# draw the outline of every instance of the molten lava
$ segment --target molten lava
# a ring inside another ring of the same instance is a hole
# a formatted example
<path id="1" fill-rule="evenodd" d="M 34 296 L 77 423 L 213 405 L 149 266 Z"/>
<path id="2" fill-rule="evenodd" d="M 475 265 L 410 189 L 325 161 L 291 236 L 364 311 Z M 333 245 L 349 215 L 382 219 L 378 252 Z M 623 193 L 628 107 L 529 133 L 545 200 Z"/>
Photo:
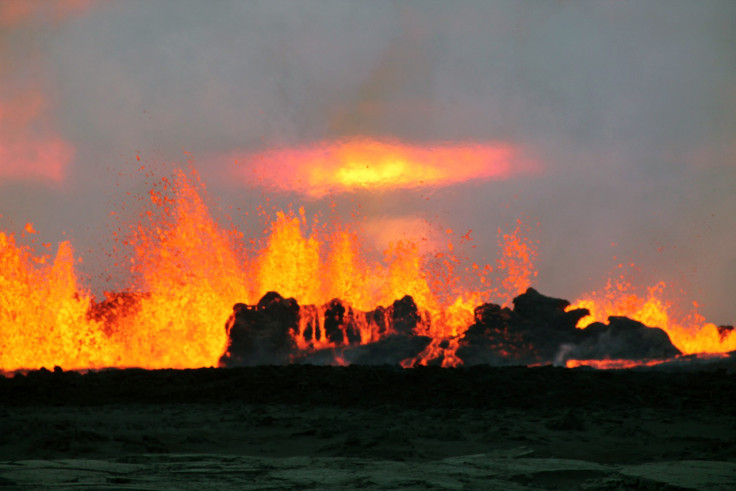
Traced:
<path id="1" fill-rule="evenodd" d="M 429 341 L 419 354 L 402 360 L 403 367 L 438 360 L 446 367 L 463 363 L 456 352 L 481 303 L 496 299 L 507 304 L 534 279 L 535 243 L 525 237 L 526 229 L 520 221 L 512 232 L 499 231 L 501 256 L 495 266 L 467 265 L 451 241 L 446 250 L 427 257 L 411 240 L 394 241 L 377 260 L 364 248 L 358 228 L 308 219 L 303 209 L 276 213 L 267 226 L 267 233 L 257 250 L 245 251 L 240 232 L 220 226 L 211 216 L 203 198 L 204 188 L 197 175 L 176 171 L 171 179 L 163 178 L 152 187 L 147 207 L 125 241 L 134 253 L 128 259 L 136 280 L 126 292 L 108 293 L 100 303 L 78 282 L 72 245 L 62 241 L 55 256 L 36 256 L 12 236 L 0 232 L 0 371 L 60 366 L 67 370 L 112 367 L 173 368 L 217 366 L 230 341 L 224 324 L 235 303 L 254 305 L 268 292 L 278 291 L 284 298 L 293 297 L 301 307 L 299 322 L 290 333 L 295 348 L 304 352 L 338 348 L 349 340 L 360 345 L 378 342 L 398 333 L 381 319 L 408 304 L 395 301 L 409 295 L 417 307 L 417 317 L 410 334 Z M 662 327 L 682 353 L 722 353 L 736 349 L 736 335 L 707 323 L 696 314 L 674 321 L 657 285 L 645 298 L 637 297 L 621 285 L 585 297 L 570 308 L 585 307 L 591 312 L 590 322 L 604 320 L 610 315 L 627 315 L 651 326 Z M 490 306 L 484 311 L 489 315 L 510 315 L 508 310 Z M 344 330 L 329 338 L 324 326 Z M 343 360 L 340 350 L 334 352 L 333 364 Z M 335 328 L 334 315 L 346 319 Z M 610 361 L 599 366 L 628 366 Z M 30 234 L 37 234 L 31 223 L 25 229 Z M 470 231 L 460 239 L 460 244 L 470 239 Z"/>
<path id="2" fill-rule="evenodd" d="M 674 346 L 685 354 L 704 353 L 724 353 L 736 350 L 736 335 L 707 322 L 697 311 L 694 304 L 692 311 L 680 314 L 672 303 L 665 299 L 666 284 L 662 282 L 647 289 L 647 293 L 643 295 L 634 294 L 634 287 L 621 278 L 616 282 L 609 281 L 602 291 L 590 293 L 571 305 L 568 309 L 585 308 L 590 311 L 590 315 L 579 322 L 578 327 L 583 328 L 594 322 L 603 322 L 610 316 L 625 316 L 639 321 L 649 326 L 659 327 L 667 333 Z"/>

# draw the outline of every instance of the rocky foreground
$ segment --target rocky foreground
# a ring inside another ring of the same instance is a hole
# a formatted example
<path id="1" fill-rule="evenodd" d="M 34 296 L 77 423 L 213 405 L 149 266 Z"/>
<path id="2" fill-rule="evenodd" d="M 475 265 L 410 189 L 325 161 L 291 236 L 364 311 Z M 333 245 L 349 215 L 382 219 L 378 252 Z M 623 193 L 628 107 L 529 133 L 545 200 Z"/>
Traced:
<path id="1" fill-rule="evenodd" d="M 55 488 L 132 489 L 603 489 L 733 489 L 736 484 L 736 416 L 732 402 L 736 387 L 736 364 L 731 358 L 704 365 L 671 365 L 667 368 L 613 371 L 543 367 L 492 367 L 442 368 L 274 366 L 187 370 L 110 370 L 83 374 L 43 370 L 0 379 L 0 485 L 13 489 Z"/>

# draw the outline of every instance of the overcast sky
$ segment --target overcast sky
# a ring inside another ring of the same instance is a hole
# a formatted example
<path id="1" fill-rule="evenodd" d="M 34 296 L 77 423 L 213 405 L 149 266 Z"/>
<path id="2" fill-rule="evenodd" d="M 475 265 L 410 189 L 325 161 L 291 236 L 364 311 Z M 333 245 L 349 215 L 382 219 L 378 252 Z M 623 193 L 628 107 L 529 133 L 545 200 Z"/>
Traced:
<path id="1" fill-rule="evenodd" d="M 84 260 L 83 271 L 92 277 L 104 262 L 111 215 L 130 193 L 147 189 L 140 167 L 192 161 L 202 175 L 217 209 L 254 208 L 268 195 L 273 205 L 305 205 L 309 213 L 328 209 L 329 200 L 295 193 L 276 193 L 230 178 L 222 163 L 222 155 L 255 153 L 364 136 L 427 146 L 441 142 L 498 142 L 510 145 L 537 164 L 537 172 L 410 191 L 346 194 L 334 197 L 347 216 L 356 203 L 375 224 L 396 218 L 427 219 L 439 229 L 473 230 L 476 259 L 494 261 L 498 228 L 523 218 L 539 242 L 538 287 L 546 294 L 570 299 L 603 286 L 612 268 L 620 261 L 637 263 L 640 284 L 652 285 L 661 280 L 688 291 L 713 323 L 736 323 L 736 3 L 732 1 L 426 1 L 125 1 L 113 2 L 0 0 L 0 229 L 18 234 L 30 220 L 46 242 L 70 239 Z"/>

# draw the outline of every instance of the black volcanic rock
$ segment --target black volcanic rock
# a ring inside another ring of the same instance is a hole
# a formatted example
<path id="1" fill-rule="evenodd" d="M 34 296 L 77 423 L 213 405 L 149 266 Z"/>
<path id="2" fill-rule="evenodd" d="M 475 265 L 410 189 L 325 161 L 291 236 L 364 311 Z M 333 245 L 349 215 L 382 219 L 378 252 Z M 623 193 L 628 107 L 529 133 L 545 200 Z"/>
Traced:
<path id="1" fill-rule="evenodd" d="M 396 333 L 401 334 L 411 334 L 421 319 L 416 303 L 411 296 L 405 295 L 402 299 L 394 301 L 392 307 L 392 315 L 393 327 Z"/>
<path id="2" fill-rule="evenodd" d="M 551 362 L 559 351 L 561 345 L 568 343 L 576 343 L 580 338 L 580 330 L 576 328 L 577 322 L 590 313 L 585 309 L 576 309 L 568 312 L 564 310 L 570 305 L 566 300 L 549 297 L 542 294 L 530 287 L 526 292 L 513 299 L 514 310 L 493 304 L 483 304 L 475 309 L 475 323 L 469 327 L 461 341 L 457 354 L 467 364 L 527 364 Z"/>
<path id="3" fill-rule="evenodd" d="M 540 294 L 536 289 L 529 287 L 526 292 L 516 297 L 512 300 L 514 307 L 514 312 L 525 318 L 547 318 L 563 312 L 570 305 L 567 300 L 550 297 Z"/>
<path id="4" fill-rule="evenodd" d="M 254 306 L 239 303 L 234 306 L 232 314 L 226 324 L 229 341 L 227 351 L 220 359 L 220 365 L 225 367 L 296 363 L 323 364 L 355 363 L 362 364 L 397 364 L 405 359 L 417 356 L 431 342 L 430 338 L 414 335 L 414 329 L 421 322 L 422 318 L 412 297 L 407 295 L 386 308 L 380 306 L 369 312 L 357 311 L 348 304 L 337 298 L 320 307 L 312 305 L 301 306 L 292 298 L 286 299 L 276 292 L 269 292 Z M 374 336 L 379 336 L 379 340 L 361 346 L 361 326 L 370 326 Z M 301 325 L 303 329 L 302 337 L 309 345 L 306 349 L 298 350 L 295 339 Z M 316 349 L 326 340 L 333 346 L 329 348 Z"/>
<path id="5" fill-rule="evenodd" d="M 285 299 L 276 292 L 268 292 L 254 307 L 239 302 L 233 308 L 233 313 L 227 321 L 226 326 L 229 339 L 229 344 L 226 352 L 220 359 L 220 365 L 225 367 L 234 366 L 277 364 L 289 363 L 291 354 L 297 349 L 291 332 L 298 332 L 300 307 L 294 298 Z"/>
<path id="6" fill-rule="evenodd" d="M 298 362 L 302 364 L 313 365 L 327 365 L 342 364 L 372 366 L 387 365 L 399 365 L 403 360 L 416 358 L 430 343 L 432 338 L 425 336 L 398 334 L 392 334 L 377 341 L 361 345 L 321 349 L 305 355 Z"/>
<path id="7" fill-rule="evenodd" d="M 392 335 L 375 342 L 346 349 L 342 354 L 344 361 L 352 365 L 398 365 L 402 360 L 415 358 L 431 343 L 431 338 L 426 336 L 403 335 L 398 334 Z"/>
<path id="8" fill-rule="evenodd" d="M 545 296 L 531 288 L 513 300 L 514 309 L 503 308 L 494 304 L 483 304 L 475 309 L 475 323 L 469 327 L 461 341 L 457 354 L 467 365 L 484 364 L 494 364 L 498 365 L 548 363 L 562 364 L 569 359 L 666 359 L 680 354 L 662 329 L 649 327 L 625 317 L 609 317 L 609 324 L 594 323 L 584 329 L 576 328 L 578 321 L 590 313 L 585 309 L 565 310 L 570 304 L 565 300 Z"/>
<path id="9" fill-rule="evenodd" d="M 347 344 L 361 344 L 360 331 L 355 320 L 355 314 L 352 308 L 344 303 L 339 299 L 333 299 L 325 305 L 324 321 L 323 325 L 326 336 L 329 341 L 338 345 Z"/>
<path id="10" fill-rule="evenodd" d="M 413 298 L 407 295 L 386 308 L 380 306 L 369 312 L 356 311 L 338 299 L 334 299 L 324 306 L 324 318 L 323 329 L 328 340 L 336 345 L 334 348 L 325 348 L 301 354 L 296 362 L 300 363 L 321 365 L 328 364 L 396 365 L 406 359 L 415 357 L 425 349 L 431 341 L 430 337 L 414 335 L 414 329 L 422 320 Z M 358 321 L 372 327 L 373 332 L 380 336 L 379 340 L 361 345 L 360 331 Z M 318 333 L 320 328 L 314 327 Z"/>
<path id="11" fill-rule="evenodd" d="M 345 308 L 340 300 L 334 299 L 326 305 L 323 326 L 327 340 L 333 343 L 339 344 L 343 344 L 344 340 L 344 336 L 342 328 L 344 320 Z"/>
<path id="12" fill-rule="evenodd" d="M 376 333 L 380 336 L 386 335 L 391 327 L 393 321 L 391 308 L 387 308 L 379 306 L 375 309 L 365 313 L 365 318 L 367 323 L 373 325 Z"/>
<path id="13" fill-rule="evenodd" d="M 430 343 L 430 338 L 415 335 L 416 326 L 425 321 L 411 295 L 395 301 L 392 305 L 367 312 L 355 310 L 341 299 L 334 299 L 323 306 L 301 306 L 292 298 L 284 298 L 276 292 L 268 292 L 254 307 L 237 303 L 226 325 L 229 341 L 227 352 L 219 359 L 222 366 L 304 363 L 311 364 L 396 364 L 419 355 Z M 566 300 L 548 297 L 529 287 L 526 292 L 513 299 L 513 309 L 489 303 L 478 306 L 474 313 L 474 322 L 460 339 L 456 355 L 467 365 L 489 364 L 500 365 L 564 364 L 567 360 L 614 359 L 638 360 L 671 358 L 680 354 L 663 330 L 649 327 L 625 317 L 610 317 L 608 324 L 594 323 L 581 330 L 576 327 L 579 320 L 589 314 L 587 309 L 566 310 L 570 305 Z M 361 328 L 371 329 L 373 341 L 361 345 Z M 301 325 L 304 331 L 301 335 L 308 347 L 298 350 L 295 340 Z M 729 336 L 733 329 L 723 328 L 722 336 Z M 440 364 L 442 359 L 422 361 L 431 364 Z M 329 342 L 329 348 L 323 348 L 325 340 Z"/>
<path id="14" fill-rule="evenodd" d="M 588 309 L 575 309 L 568 312 L 564 311 L 570 305 L 567 300 L 550 297 L 541 294 L 532 288 L 528 288 L 526 292 L 513 299 L 514 313 L 518 314 L 527 326 L 536 326 L 541 329 L 558 331 L 563 335 L 574 335 L 578 321 L 589 314 Z"/>
<path id="15" fill-rule="evenodd" d="M 662 359 L 671 358 L 681 353 L 671 342 L 666 332 L 659 328 L 649 327 L 635 320 L 620 316 L 610 316 L 607 324 L 596 322 L 591 324 L 581 331 L 585 338 L 570 353 L 570 357 L 583 360 L 594 359 L 625 359 L 629 360 Z"/>

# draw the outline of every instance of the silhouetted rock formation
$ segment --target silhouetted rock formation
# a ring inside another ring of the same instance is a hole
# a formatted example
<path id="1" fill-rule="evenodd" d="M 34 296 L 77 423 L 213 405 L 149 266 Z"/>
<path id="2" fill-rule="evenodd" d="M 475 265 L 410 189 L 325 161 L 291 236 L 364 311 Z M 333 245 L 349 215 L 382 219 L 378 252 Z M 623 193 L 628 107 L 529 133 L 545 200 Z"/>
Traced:
<path id="1" fill-rule="evenodd" d="M 607 324 L 596 322 L 589 325 L 582 331 L 585 337 L 570 353 L 570 357 L 583 360 L 590 359 L 628 359 L 633 360 L 670 358 L 682 353 L 673 346 L 666 332 L 658 328 L 649 327 L 637 321 L 624 317 L 610 316 Z"/>
<path id="2" fill-rule="evenodd" d="M 568 359 L 635 359 L 668 358 L 681 353 L 671 343 L 666 333 L 658 328 L 651 328 L 625 317 L 609 317 L 609 324 L 594 323 L 584 329 L 576 328 L 578 321 L 590 313 L 587 309 L 564 310 L 570 305 L 566 300 L 547 297 L 530 287 L 526 292 L 513 299 L 514 309 L 503 308 L 494 304 L 483 304 L 475 309 L 475 321 L 466 332 L 456 353 L 467 365 L 482 364 L 502 365 L 507 364 L 563 363 Z"/>
<path id="3" fill-rule="evenodd" d="M 308 305 L 300 307 L 294 298 L 285 299 L 276 292 L 268 292 L 255 307 L 237 303 L 226 325 L 229 341 L 227 352 L 219 359 L 222 366 L 299 363 L 316 364 L 396 364 L 414 358 L 427 348 L 432 339 L 417 334 L 417 327 L 432 320 L 424 319 L 412 297 L 407 295 L 388 307 L 380 307 L 368 312 L 357 311 L 340 299 L 334 299 L 320 308 Z M 570 305 L 568 301 L 543 295 L 530 287 L 526 292 L 513 299 L 513 310 L 490 303 L 476 307 L 474 322 L 460 339 L 456 355 L 467 365 L 487 364 L 496 365 L 564 364 L 569 359 L 587 360 L 594 359 L 665 359 L 680 354 L 663 330 L 649 327 L 625 317 L 610 317 L 607 324 L 593 323 L 584 329 L 577 329 L 578 322 L 589 313 L 587 309 L 566 310 Z M 436 359 L 424 360 L 427 364 L 442 364 L 444 353 L 438 349 Z M 372 333 L 370 342 L 361 339 L 361 328 Z M 444 341 L 439 348 L 447 348 L 449 341 Z M 297 335 L 302 349 L 297 349 Z"/>
<path id="4" fill-rule="evenodd" d="M 470 327 L 461 341 L 457 354 L 467 364 L 522 364 L 547 363 L 553 361 L 562 343 L 576 343 L 581 337 L 580 329 L 575 328 L 579 320 L 589 314 L 588 309 L 576 309 L 568 312 L 564 311 L 569 305 L 568 301 L 545 296 L 530 287 L 526 292 L 513 299 L 514 309 L 503 308 L 495 304 L 483 304 L 475 309 L 475 322 Z"/>
<path id="5" fill-rule="evenodd" d="M 354 313 L 351 307 L 345 305 L 340 299 L 332 299 L 326 306 L 324 317 L 324 330 L 329 341 L 338 345 L 347 344 L 360 344 L 361 339 L 359 329 L 356 324 L 354 317 Z"/>
<path id="6" fill-rule="evenodd" d="M 233 313 L 227 321 L 226 328 L 229 339 L 229 344 L 226 352 L 220 359 L 220 365 L 225 366 L 263 365 L 274 364 L 285 364 L 291 362 L 290 358 L 296 347 L 292 333 L 298 331 L 299 319 L 299 306 L 295 299 L 291 298 L 285 299 L 276 292 L 268 292 L 258 303 L 255 307 L 240 303 L 236 304 L 233 308 Z"/>
<path id="7" fill-rule="evenodd" d="M 398 334 L 411 335 L 421 319 L 416 304 L 411 296 L 405 295 L 402 299 L 394 301 L 391 308 L 391 316 L 394 331 Z"/>
<path id="8" fill-rule="evenodd" d="M 233 312 L 226 324 L 229 341 L 227 351 L 220 359 L 220 365 L 225 367 L 296 363 L 321 364 L 398 364 L 404 359 L 416 357 L 432 340 L 427 337 L 414 335 L 414 329 L 422 321 L 416 304 L 411 296 L 406 296 L 386 308 L 380 306 L 369 312 L 358 311 L 339 299 L 333 299 L 321 308 L 312 305 L 300 306 L 294 298 L 285 299 L 276 292 L 268 292 L 254 307 L 239 302 L 233 308 Z M 361 325 L 369 327 L 378 340 L 361 346 Z M 302 340 L 310 346 L 305 350 L 298 350 L 295 338 L 299 333 L 300 322 L 303 326 Z M 334 346 L 319 349 L 322 340 Z"/>

